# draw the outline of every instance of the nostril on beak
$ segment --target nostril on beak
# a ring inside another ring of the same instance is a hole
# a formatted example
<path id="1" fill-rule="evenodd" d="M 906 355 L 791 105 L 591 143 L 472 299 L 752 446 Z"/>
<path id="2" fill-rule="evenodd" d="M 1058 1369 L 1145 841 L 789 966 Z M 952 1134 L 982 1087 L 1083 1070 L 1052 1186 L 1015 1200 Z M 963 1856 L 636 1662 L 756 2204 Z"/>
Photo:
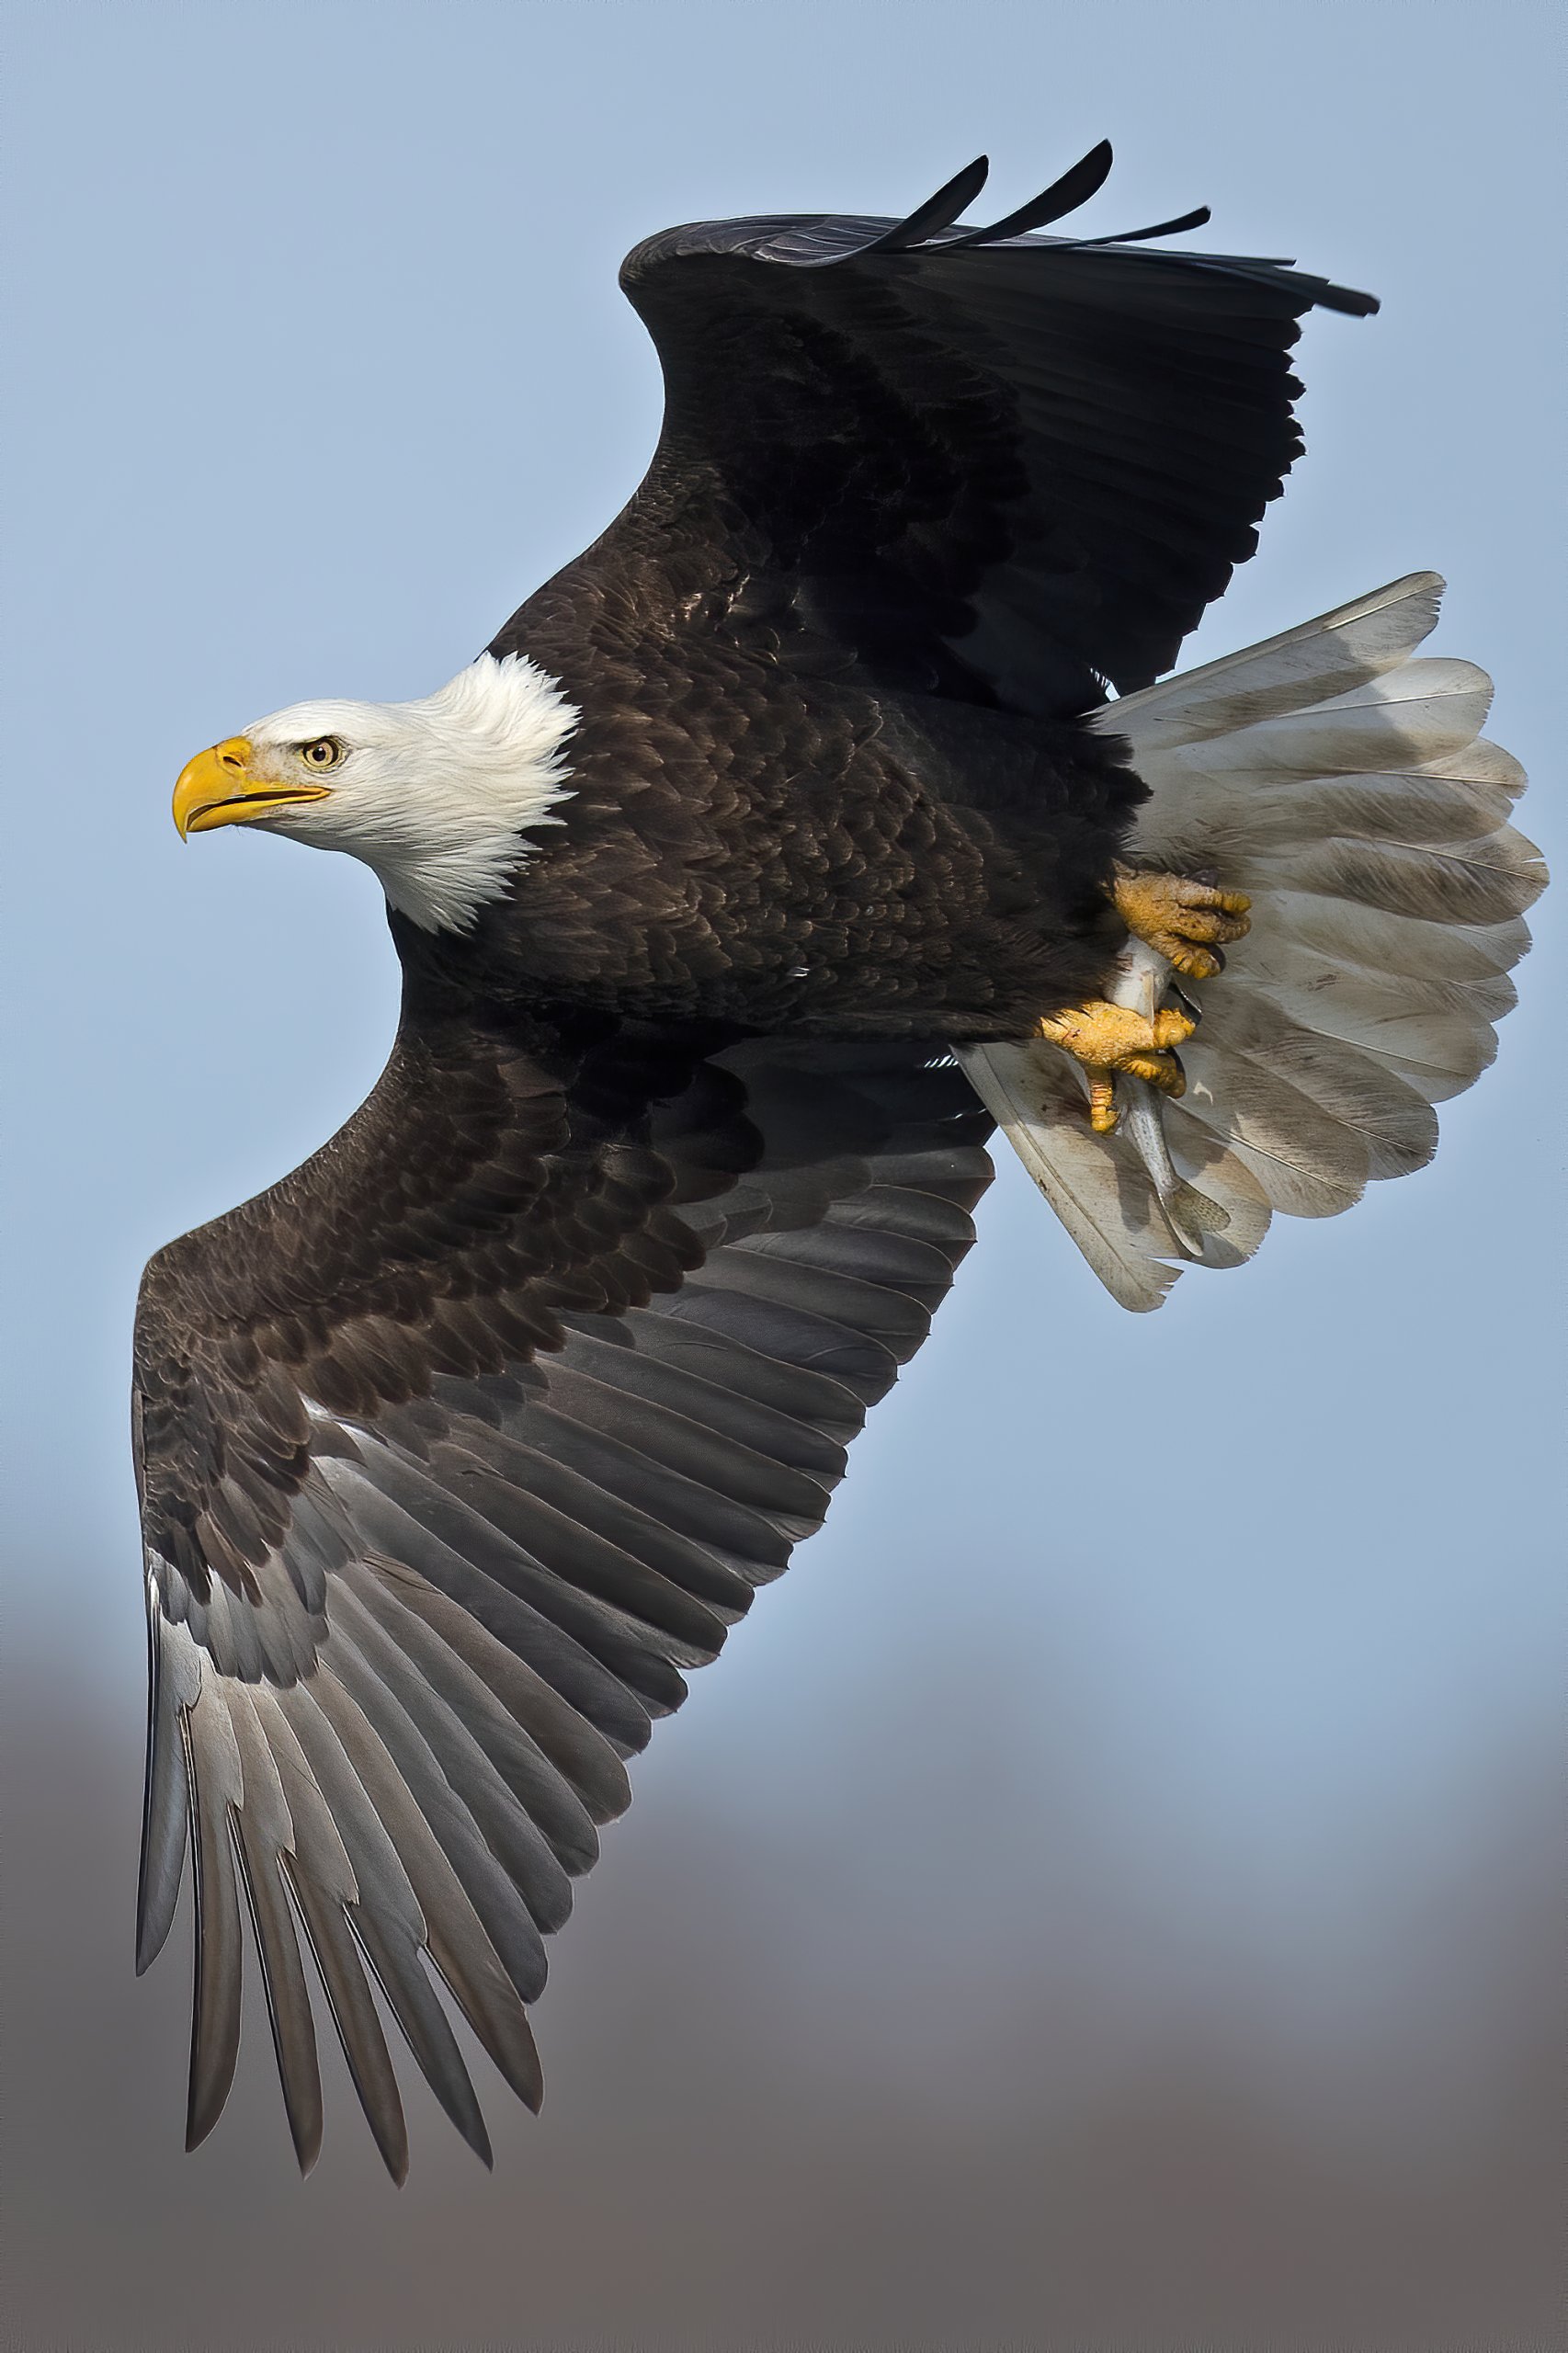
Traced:
<path id="1" fill-rule="evenodd" d="M 226 749 L 219 755 L 222 764 L 227 768 L 236 771 L 243 769 L 244 763 L 238 754 L 232 750 Z"/>

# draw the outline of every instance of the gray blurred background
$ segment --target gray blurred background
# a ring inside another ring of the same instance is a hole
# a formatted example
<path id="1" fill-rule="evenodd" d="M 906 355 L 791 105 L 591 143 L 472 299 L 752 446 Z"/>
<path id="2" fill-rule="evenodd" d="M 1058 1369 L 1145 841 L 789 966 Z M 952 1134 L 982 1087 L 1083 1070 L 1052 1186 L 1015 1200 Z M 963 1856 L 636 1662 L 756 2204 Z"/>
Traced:
<path id="1" fill-rule="evenodd" d="M 833 1518 L 637 1768 L 637 1800 L 561 1939 L 538 2022 L 551 2091 L 537 2122 L 485 2076 L 498 2161 L 487 2177 L 413 2083 L 414 2176 L 390 2188 L 330 2052 L 328 2145 L 311 2182 L 295 2178 L 255 1984 L 237 2096 L 200 2154 L 181 2154 L 189 1919 L 149 1980 L 131 1976 L 144 1640 L 124 1404 L 133 1287 L 154 1245 L 274 1179 L 362 1099 L 392 1035 L 396 975 L 369 873 L 239 832 L 182 849 L 166 814 L 172 778 L 191 751 L 304 694 L 419 695 L 469 659 L 522 596 L 599 530 L 638 479 L 660 415 L 656 366 L 613 276 L 639 235 L 680 219 L 763 210 L 904 210 L 983 147 L 999 212 L 1109 133 L 1119 165 L 1088 226 L 1108 233 L 1209 200 L 1216 248 L 1289 255 L 1384 296 L 1380 321 L 1313 320 L 1304 340 L 1310 456 L 1192 658 L 1242 645 L 1417 566 L 1453 582 L 1437 647 L 1480 660 L 1499 681 L 1492 731 L 1534 770 L 1526 830 L 1561 840 L 1561 201 L 1551 12 L 1527 5 L 122 5 L 13 8 L 14 321 L 7 943 L 15 951 L 9 1719 L 7 2341 L 26 2347 L 1509 2346 L 1555 2342 L 1563 1603 L 1551 1443 L 1562 978 L 1551 903 L 1494 1074 L 1446 1113 L 1437 1164 L 1331 1225 L 1281 1223 L 1250 1272 L 1186 1279 L 1154 1319 L 1121 1315 L 1016 1169 L 1003 1169 L 955 1299 L 866 1438 Z"/>

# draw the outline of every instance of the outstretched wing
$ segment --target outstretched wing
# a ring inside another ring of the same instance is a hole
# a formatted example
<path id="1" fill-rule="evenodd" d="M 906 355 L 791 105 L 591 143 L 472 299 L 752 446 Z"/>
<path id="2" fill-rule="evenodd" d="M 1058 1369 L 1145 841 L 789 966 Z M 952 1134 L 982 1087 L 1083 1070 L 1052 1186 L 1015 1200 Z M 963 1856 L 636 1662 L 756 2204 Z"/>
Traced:
<path id="1" fill-rule="evenodd" d="M 969 1211 L 989 1177 L 985 1118 L 958 1070 L 918 1047 L 748 1043 L 709 1056 L 627 1037 L 575 1052 L 546 1035 L 531 1050 L 455 1025 L 405 1026 L 378 1089 L 335 1140 L 273 1191 L 164 1250 L 146 1270 L 137 1324 L 136 1414 L 150 1606 L 152 1691 L 138 1966 L 166 1938 L 190 1841 L 197 1893 L 197 1969 L 187 2137 L 199 2142 L 223 2109 L 239 2046 L 243 1889 L 256 1938 L 290 2126 L 303 2168 L 320 2147 L 321 2097 L 301 1926 L 378 2146 L 395 2177 L 406 2171 L 407 2135 L 369 1979 L 372 1976 L 452 2121 L 488 2161 L 484 2125 L 428 1961 L 511 2086 L 535 2107 L 542 2086 L 525 2010 L 544 1984 L 544 1945 L 628 1792 L 624 1765 L 801 1539 L 820 1525 L 849 1439 L 919 1342 L 972 1236 Z"/>
<path id="2" fill-rule="evenodd" d="M 525 610 L 549 610 L 552 596 L 597 602 L 611 619 L 632 597 L 642 626 L 694 617 L 754 642 L 765 632 L 783 661 L 854 665 L 866 681 L 1062 717 L 1153 681 L 1256 543 L 1255 525 L 1301 449 L 1287 355 L 1313 304 L 1364 314 L 1375 302 L 1283 263 L 1028 234 L 1093 195 L 1111 165 L 1104 144 L 1032 205 L 982 231 L 952 226 L 985 179 L 982 160 L 903 222 L 824 216 L 705 222 L 666 232 L 633 250 L 621 282 L 656 342 L 666 381 L 664 432 L 646 481 L 608 535 Z M 1207 220 L 1201 211 L 1132 235 L 1155 237 Z"/>

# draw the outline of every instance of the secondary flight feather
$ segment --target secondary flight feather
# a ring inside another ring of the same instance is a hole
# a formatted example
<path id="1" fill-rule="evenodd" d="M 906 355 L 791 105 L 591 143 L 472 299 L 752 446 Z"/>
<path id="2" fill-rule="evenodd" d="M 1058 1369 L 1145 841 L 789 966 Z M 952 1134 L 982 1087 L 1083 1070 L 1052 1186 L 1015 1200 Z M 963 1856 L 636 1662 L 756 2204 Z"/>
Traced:
<path id="1" fill-rule="evenodd" d="M 309 1951 L 378 2147 L 398 2179 L 409 2156 L 375 1988 L 459 2131 L 488 2160 L 487 2135 L 441 1989 L 525 2102 L 542 2096 L 528 2011 L 601 1827 L 628 1803 L 627 1762 L 824 1512 L 863 1419 L 920 1343 L 968 1247 L 998 1121 L 1118 1300 L 1156 1306 L 1184 1263 L 1240 1266 L 1278 1211 L 1321 1216 L 1430 1155 L 1434 1103 L 1485 1067 L 1540 870 L 1509 821 L 1519 771 L 1480 735 L 1489 687 L 1468 665 L 1415 660 L 1442 584 L 1422 574 L 1229 661 L 1159 684 L 1301 452 L 1289 353 L 1313 308 L 1366 315 L 1375 302 L 1286 263 L 1151 245 L 1206 213 L 1114 239 L 1040 234 L 1099 188 L 1107 146 L 992 228 L 963 227 L 983 164 L 900 222 L 824 216 L 697 223 L 638 246 L 621 280 L 660 349 L 666 415 L 648 476 L 622 515 L 445 688 L 404 705 L 313 700 L 256 722 L 190 762 L 174 796 L 182 833 L 243 823 L 361 857 L 382 879 L 404 990 L 392 1059 L 364 1108 L 293 1176 L 154 1257 L 138 1307 L 134 1401 L 153 1661 L 138 1964 L 165 1942 L 188 1861 L 197 1891 L 190 2143 L 218 2120 L 239 2050 L 243 1914 L 250 1915 L 295 2151 L 308 2170 L 323 2131 Z"/>

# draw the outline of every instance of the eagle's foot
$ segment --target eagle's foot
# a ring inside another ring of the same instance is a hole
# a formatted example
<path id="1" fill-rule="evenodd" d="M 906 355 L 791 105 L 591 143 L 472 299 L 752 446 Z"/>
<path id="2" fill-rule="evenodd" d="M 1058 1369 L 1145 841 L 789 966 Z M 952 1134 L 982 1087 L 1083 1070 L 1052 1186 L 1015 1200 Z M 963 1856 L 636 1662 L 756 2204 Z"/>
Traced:
<path id="1" fill-rule="evenodd" d="M 1115 1074 L 1123 1071 L 1176 1097 L 1185 1091 L 1186 1076 L 1173 1049 L 1192 1035 L 1196 1025 L 1188 1016 L 1172 1007 L 1147 1015 L 1098 999 L 1040 1018 L 1038 1034 L 1062 1048 L 1083 1065 L 1088 1084 L 1090 1125 L 1098 1134 L 1114 1131 L 1118 1119 L 1114 1095 Z"/>
<path id="2" fill-rule="evenodd" d="M 1180 972 L 1194 979 L 1209 979 L 1223 969 L 1222 944 L 1237 941 L 1249 931 L 1250 898 L 1243 892 L 1223 891 L 1204 882 L 1168 872 L 1142 872 L 1118 866 L 1111 893 L 1116 908 L 1131 933 L 1154 949 Z"/>

